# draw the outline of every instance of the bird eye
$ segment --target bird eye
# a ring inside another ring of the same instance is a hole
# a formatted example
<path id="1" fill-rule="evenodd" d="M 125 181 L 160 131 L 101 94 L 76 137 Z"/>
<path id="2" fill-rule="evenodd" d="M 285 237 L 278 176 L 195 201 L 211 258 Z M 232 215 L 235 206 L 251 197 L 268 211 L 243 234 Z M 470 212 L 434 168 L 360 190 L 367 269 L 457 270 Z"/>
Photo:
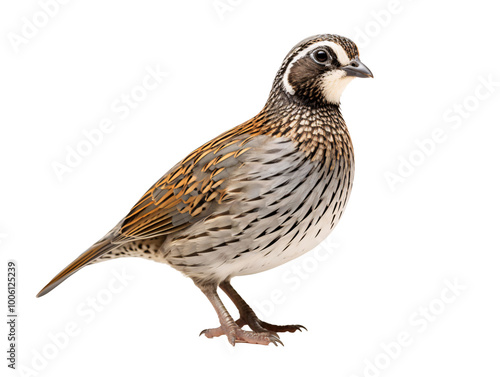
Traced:
<path id="1" fill-rule="evenodd" d="M 331 59 L 330 55 L 329 54 L 326 50 L 322 49 L 317 49 L 319 50 L 315 50 L 312 55 L 313 59 L 318 63 L 323 65 L 330 61 Z"/>

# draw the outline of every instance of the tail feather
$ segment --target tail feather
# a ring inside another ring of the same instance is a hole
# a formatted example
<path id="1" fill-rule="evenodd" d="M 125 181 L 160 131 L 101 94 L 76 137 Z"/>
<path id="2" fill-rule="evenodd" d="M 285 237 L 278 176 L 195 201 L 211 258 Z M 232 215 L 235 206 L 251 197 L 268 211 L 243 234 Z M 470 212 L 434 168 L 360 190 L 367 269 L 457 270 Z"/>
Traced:
<path id="1" fill-rule="evenodd" d="M 72 275 L 104 254 L 118 246 L 113 244 L 109 240 L 105 239 L 105 240 L 100 241 L 95 244 L 83 253 L 71 263 L 57 275 L 38 293 L 36 297 L 40 297 L 46 294 L 52 290 Z"/>

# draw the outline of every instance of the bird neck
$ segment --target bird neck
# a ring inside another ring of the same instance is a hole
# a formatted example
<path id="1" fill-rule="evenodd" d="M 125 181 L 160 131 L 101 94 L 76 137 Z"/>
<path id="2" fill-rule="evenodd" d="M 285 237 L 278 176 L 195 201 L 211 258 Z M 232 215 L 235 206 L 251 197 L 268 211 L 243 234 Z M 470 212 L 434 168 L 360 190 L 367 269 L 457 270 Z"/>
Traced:
<path id="1" fill-rule="evenodd" d="M 296 102 L 287 98 L 271 96 L 263 109 L 255 119 L 260 119 L 254 124 L 261 128 L 261 133 L 279 137 L 288 137 L 298 144 L 298 146 L 310 159 L 315 160 L 342 153 L 346 150 L 352 148 L 352 145 L 348 130 L 343 118 L 338 104 L 330 104 L 326 103 L 319 105 Z"/>

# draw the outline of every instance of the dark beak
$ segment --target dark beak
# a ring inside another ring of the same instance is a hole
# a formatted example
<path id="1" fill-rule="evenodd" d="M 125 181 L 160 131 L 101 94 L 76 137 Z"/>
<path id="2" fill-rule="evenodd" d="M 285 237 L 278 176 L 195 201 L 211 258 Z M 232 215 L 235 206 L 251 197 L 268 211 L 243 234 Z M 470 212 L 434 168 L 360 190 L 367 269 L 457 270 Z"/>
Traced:
<path id="1" fill-rule="evenodd" d="M 350 61 L 348 65 L 339 68 L 346 72 L 346 76 L 353 76 L 357 77 L 366 78 L 368 77 L 373 78 L 373 75 L 369 68 L 365 65 L 358 59 L 360 58 L 356 56 L 353 60 Z"/>

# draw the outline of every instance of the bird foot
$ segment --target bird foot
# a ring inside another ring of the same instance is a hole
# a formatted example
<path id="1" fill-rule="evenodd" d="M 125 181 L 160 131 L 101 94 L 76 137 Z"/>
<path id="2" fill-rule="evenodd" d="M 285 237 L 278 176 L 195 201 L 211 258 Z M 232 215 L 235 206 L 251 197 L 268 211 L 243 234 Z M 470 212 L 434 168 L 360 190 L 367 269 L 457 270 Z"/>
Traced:
<path id="1" fill-rule="evenodd" d="M 219 337 L 217 336 L 227 335 L 229 341 L 233 346 L 237 343 L 247 343 L 268 345 L 270 343 L 283 345 L 279 337 L 278 332 L 289 332 L 293 333 L 298 330 L 302 332 L 302 329 L 307 330 L 303 325 L 275 325 L 262 321 L 255 316 L 251 316 L 247 319 L 239 319 L 235 322 L 235 326 L 226 331 L 223 326 L 216 328 L 207 329 L 202 331 L 199 336 L 204 335 L 208 338 Z M 253 331 L 246 331 L 241 328 L 247 324 Z"/>
<path id="2" fill-rule="evenodd" d="M 237 343 L 244 343 L 268 345 L 268 344 L 272 343 L 276 346 L 279 344 L 283 345 L 277 334 L 272 332 L 263 332 L 247 331 L 243 329 L 236 324 L 227 328 L 224 326 L 203 330 L 200 335 L 204 335 L 208 338 L 219 337 L 217 336 L 226 335 L 228 340 L 233 346 Z"/>

